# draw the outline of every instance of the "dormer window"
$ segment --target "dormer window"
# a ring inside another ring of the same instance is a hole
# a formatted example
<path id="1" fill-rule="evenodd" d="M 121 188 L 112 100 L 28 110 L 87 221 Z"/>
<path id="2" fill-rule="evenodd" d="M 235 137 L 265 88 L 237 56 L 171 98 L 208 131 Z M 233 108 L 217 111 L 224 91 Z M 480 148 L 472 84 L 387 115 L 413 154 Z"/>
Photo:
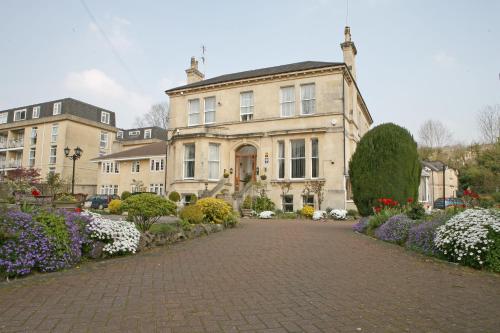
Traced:
<path id="1" fill-rule="evenodd" d="M 0 114 L 0 124 L 4 124 L 7 123 L 8 117 L 8 112 L 3 112 L 1 113 Z"/>
<path id="2" fill-rule="evenodd" d="M 101 111 L 101 122 L 105 124 L 109 124 L 110 122 L 110 114 L 109 112 Z"/>
<path id="3" fill-rule="evenodd" d="M 132 131 L 129 131 L 128 134 L 130 136 L 136 136 L 140 135 L 140 131 L 136 130 Z"/>
<path id="4" fill-rule="evenodd" d="M 117 132 L 116 137 L 116 138 L 121 139 L 123 139 L 123 130 L 122 132 L 121 130 Z"/>
<path id="5" fill-rule="evenodd" d="M 40 106 L 35 106 L 34 108 L 33 106 L 32 114 L 32 118 L 34 119 L 39 118 L 40 114 Z"/>
<path id="6" fill-rule="evenodd" d="M 60 115 L 62 110 L 62 104 L 61 102 L 57 102 L 53 104 L 53 115 Z"/>
<path id="7" fill-rule="evenodd" d="M 145 129 L 147 130 L 144 130 L 144 139 L 151 139 L 151 131 L 153 130 L 149 129 Z"/>
<path id="8" fill-rule="evenodd" d="M 14 121 L 18 121 L 25 120 L 26 118 L 26 109 L 21 109 L 23 110 L 16 110 L 14 113 Z"/>

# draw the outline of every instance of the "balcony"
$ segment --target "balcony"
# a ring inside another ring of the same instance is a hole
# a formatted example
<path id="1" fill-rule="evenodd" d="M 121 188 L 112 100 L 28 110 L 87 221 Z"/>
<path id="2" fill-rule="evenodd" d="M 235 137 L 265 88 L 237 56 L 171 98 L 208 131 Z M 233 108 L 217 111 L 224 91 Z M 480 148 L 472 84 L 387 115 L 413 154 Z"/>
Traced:
<path id="1" fill-rule="evenodd" d="M 15 169 L 22 167 L 22 160 L 12 159 L 8 161 L 2 160 L 0 160 L 0 170 L 4 170 Z"/>
<path id="2" fill-rule="evenodd" d="M 24 137 L 20 137 L 14 140 L 6 140 L 0 141 L 0 150 L 13 150 L 22 149 L 24 146 Z"/>

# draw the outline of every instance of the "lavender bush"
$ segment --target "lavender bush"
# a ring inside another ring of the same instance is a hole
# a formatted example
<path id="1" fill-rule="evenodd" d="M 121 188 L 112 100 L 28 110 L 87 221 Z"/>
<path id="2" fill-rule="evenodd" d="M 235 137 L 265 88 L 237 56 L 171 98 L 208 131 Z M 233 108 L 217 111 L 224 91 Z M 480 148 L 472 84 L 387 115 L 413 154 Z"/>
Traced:
<path id="1" fill-rule="evenodd" d="M 357 223 L 352 226 L 353 230 L 360 233 L 365 233 L 368 227 L 368 222 L 369 224 L 370 217 L 362 217 Z"/>
<path id="2" fill-rule="evenodd" d="M 20 276 L 28 274 L 35 270 L 43 272 L 53 271 L 68 267 L 80 261 L 81 257 L 81 246 L 83 239 L 78 217 L 60 212 L 44 212 L 43 216 L 38 213 L 31 214 L 15 211 L 11 211 L 0 215 L 2 221 L 0 237 L 0 272 L 8 276 Z"/>
<path id="3" fill-rule="evenodd" d="M 437 228 L 445 223 L 447 219 L 447 214 L 439 214 L 428 221 L 417 224 L 410 228 L 406 245 L 411 249 L 423 253 L 423 254 L 435 256 L 439 254 L 439 250 L 437 248 L 434 243 L 434 239 Z"/>
<path id="4" fill-rule="evenodd" d="M 407 217 L 404 213 L 390 217 L 384 224 L 382 224 L 379 228 L 375 230 L 375 236 L 380 239 L 385 241 L 397 243 L 402 244 L 406 241 L 410 229 L 416 222 Z"/>

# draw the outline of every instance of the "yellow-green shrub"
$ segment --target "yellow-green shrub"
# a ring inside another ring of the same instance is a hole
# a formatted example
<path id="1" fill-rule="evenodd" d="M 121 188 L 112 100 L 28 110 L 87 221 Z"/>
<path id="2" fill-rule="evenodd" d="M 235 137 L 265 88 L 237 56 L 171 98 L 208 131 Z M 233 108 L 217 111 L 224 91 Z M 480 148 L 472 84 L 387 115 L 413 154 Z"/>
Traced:
<path id="1" fill-rule="evenodd" d="M 203 223 L 204 217 L 203 211 L 202 210 L 200 206 L 194 205 L 188 205 L 190 206 L 186 206 L 181 210 L 179 215 L 181 219 L 186 221 L 190 223 L 191 224 L 198 224 Z"/>
<path id="2" fill-rule="evenodd" d="M 232 217 L 232 207 L 225 201 L 221 199 L 211 198 L 204 198 L 197 201 L 195 205 L 196 206 L 200 207 L 204 215 L 204 221 L 210 223 L 224 224 L 227 221 Z"/>
<path id="3" fill-rule="evenodd" d="M 115 214 L 121 213 L 121 211 L 122 201 L 118 199 L 114 199 L 108 204 L 108 208 L 110 212 L 110 213 Z"/>
<path id="4" fill-rule="evenodd" d="M 312 218 L 312 217 L 314 213 L 314 208 L 306 205 L 301 210 L 301 215 L 308 218 Z"/>

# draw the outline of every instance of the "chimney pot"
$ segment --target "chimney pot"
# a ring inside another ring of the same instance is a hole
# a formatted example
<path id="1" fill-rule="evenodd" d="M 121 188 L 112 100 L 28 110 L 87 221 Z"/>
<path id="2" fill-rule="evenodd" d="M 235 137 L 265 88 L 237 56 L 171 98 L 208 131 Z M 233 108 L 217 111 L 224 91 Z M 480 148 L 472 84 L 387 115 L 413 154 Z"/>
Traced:
<path id="1" fill-rule="evenodd" d="M 204 79 L 204 74 L 199 71 L 198 68 L 198 62 L 194 56 L 192 56 L 190 62 L 190 68 L 189 68 L 185 71 L 187 75 L 187 82 L 188 84 L 200 81 Z"/>

